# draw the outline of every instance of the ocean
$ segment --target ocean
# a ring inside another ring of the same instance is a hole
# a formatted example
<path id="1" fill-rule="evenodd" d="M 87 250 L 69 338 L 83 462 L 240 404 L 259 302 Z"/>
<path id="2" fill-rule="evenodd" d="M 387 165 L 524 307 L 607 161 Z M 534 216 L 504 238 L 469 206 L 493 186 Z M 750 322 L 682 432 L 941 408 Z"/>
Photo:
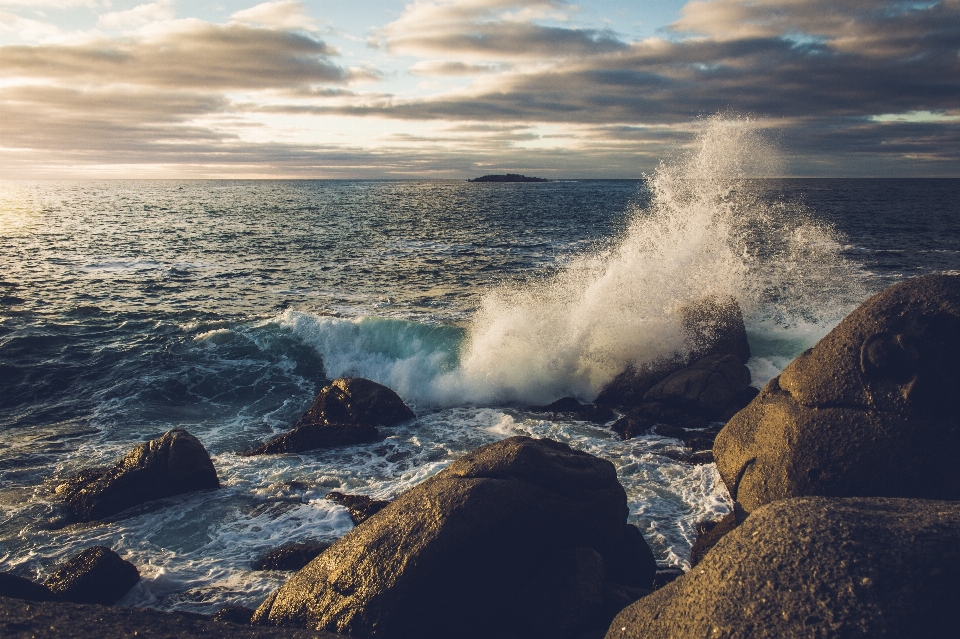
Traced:
<path id="1" fill-rule="evenodd" d="M 748 366 L 758 388 L 869 295 L 908 276 L 960 271 L 960 179 L 752 179 L 757 164 L 776 166 L 776 152 L 748 133 L 719 133 L 640 180 L 560 180 L 542 183 L 477 183 L 437 180 L 369 181 L 155 181 L 3 182 L 0 203 L 0 569 L 41 581 L 63 560 L 89 545 L 106 544 L 137 565 L 144 578 L 119 604 L 212 613 L 226 604 L 256 606 L 289 574 L 251 571 L 249 562 L 284 542 L 337 539 L 354 526 L 344 509 L 323 498 L 331 490 L 392 499 L 478 446 L 517 434 L 554 438 L 613 462 L 628 495 L 632 522 L 640 526 L 662 566 L 685 566 L 698 521 L 722 517 L 731 503 L 713 465 L 687 465 L 663 455 L 681 449 L 678 440 L 652 435 L 621 441 L 606 425 L 549 419 L 528 407 L 571 395 L 588 402 L 623 366 L 684 349 L 677 310 L 708 295 L 734 295 L 742 307 L 753 354 Z M 184 427 L 206 444 L 224 488 L 153 502 L 104 522 L 68 525 L 51 492 L 58 480 L 88 466 L 111 464 L 133 446 L 175 427 Z M 363 376 L 393 387 L 417 413 L 415 421 L 389 430 L 383 442 L 291 455 L 244 457 L 237 453 L 290 428 L 327 380 L 342 376 Z"/>

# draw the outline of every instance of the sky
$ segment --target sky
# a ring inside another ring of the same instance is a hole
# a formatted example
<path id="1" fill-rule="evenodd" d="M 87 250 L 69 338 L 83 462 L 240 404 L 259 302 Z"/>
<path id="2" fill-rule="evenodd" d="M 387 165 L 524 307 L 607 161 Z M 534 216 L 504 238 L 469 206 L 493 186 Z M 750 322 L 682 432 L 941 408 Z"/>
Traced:
<path id="1" fill-rule="evenodd" d="M 511 172 L 554 178 L 639 178 L 653 170 L 660 160 L 696 143 L 697 127 L 716 114 L 761 130 L 783 150 L 787 175 L 887 177 L 960 176 L 960 0 L 599 0 L 577 4 L 551 0 L 247 0 L 0 0 L 0 179 L 71 178 L 456 178 Z"/>

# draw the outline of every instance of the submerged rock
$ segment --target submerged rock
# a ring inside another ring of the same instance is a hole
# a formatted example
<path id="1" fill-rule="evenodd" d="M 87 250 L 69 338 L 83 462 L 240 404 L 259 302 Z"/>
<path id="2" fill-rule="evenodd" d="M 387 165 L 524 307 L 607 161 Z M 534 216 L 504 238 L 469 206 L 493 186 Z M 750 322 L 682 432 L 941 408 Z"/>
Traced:
<path id="1" fill-rule="evenodd" d="M 646 401 L 645 394 L 659 382 L 698 361 L 716 355 L 732 355 L 741 365 L 751 357 L 741 310 L 735 299 L 729 298 L 710 297 L 681 310 L 681 327 L 689 350 L 669 357 L 627 368 L 602 389 L 595 403 L 624 408 L 636 407 Z"/>
<path id="2" fill-rule="evenodd" d="M 62 599 L 74 603 L 112 605 L 126 594 L 140 579 L 139 572 L 133 564 L 124 560 L 112 550 L 104 546 L 95 546 L 86 549 L 70 559 L 53 573 L 45 583 L 46 587 Z"/>
<path id="3" fill-rule="evenodd" d="M 581 404 L 575 397 L 564 397 L 545 406 L 530 407 L 533 412 L 540 412 L 571 415 L 576 419 L 598 423 L 604 423 L 609 421 L 615 417 L 615 413 L 607 406 L 592 404 Z"/>
<path id="4" fill-rule="evenodd" d="M 0 572 L 0 597 L 7 597 L 32 601 L 42 602 L 49 601 L 58 601 L 60 598 L 44 585 L 36 583 L 28 579 L 5 572 Z"/>
<path id="5" fill-rule="evenodd" d="M 387 506 L 391 502 L 382 500 L 376 500 L 364 495 L 348 495 L 336 491 L 332 491 L 325 496 L 325 498 L 345 507 L 348 511 L 353 522 L 358 525 Z"/>
<path id="6" fill-rule="evenodd" d="M 960 375 L 960 276 L 925 276 L 896 284 L 863 303 L 817 344 L 790 363 L 778 378 L 773 378 L 748 407 L 735 415 L 718 435 L 713 449 L 719 471 L 731 494 L 747 512 L 775 500 L 804 495 L 913 497 L 935 499 L 960 499 Z"/>
<path id="7" fill-rule="evenodd" d="M 81 522 L 104 518 L 145 502 L 199 490 L 219 488 L 219 480 L 209 455 L 198 439 L 181 428 L 171 430 L 155 440 L 138 445 L 111 468 L 95 468 L 86 470 L 57 487 L 56 492 L 63 500 L 68 510 Z"/>
<path id="8" fill-rule="evenodd" d="M 267 553 L 252 564 L 253 570 L 260 571 L 266 570 L 289 571 L 299 570 L 330 547 L 331 543 L 323 542 L 313 543 L 292 543 L 286 544 Z"/>
<path id="9" fill-rule="evenodd" d="M 485 638 L 493 636 L 567 637 L 593 624 L 604 628 L 611 616 L 602 619 L 605 587 L 612 583 L 648 592 L 656 570 L 654 558 L 638 529 L 627 525 L 627 498 L 612 464 L 554 441 L 515 437 L 477 449 L 401 496 L 338 541 L 267 599 L 254 615 L 254 623 L 333 630 L 359 637 Z"/>
<path id="10" fill-rule="evenodd" d="M 311 407 L 297 420 L 292 431 L 277 437 L 247 453 L 249 455 L 300 452 L 316 449 L 378 441 L 384 438 L 376 426 L 390 427 L 414 418 L 415 414 L 394 391 L 385 386 L 363 378 L 339 378 L 321 390 Z"/>
<path id="11" fill-rule="evenodd" d="M 909 499 L 808 497 L 779 501 L 759 508 L 740 526 L 722 538 L 691 572 L 623 610 L 610 626 L 606 639 L 680 639 L 710 637 L 753 639 L 795 637 L 861 637 L 865 639 L 954 636 L 960 596 L 955 577 L 960 571 L 960 503 Z"/>

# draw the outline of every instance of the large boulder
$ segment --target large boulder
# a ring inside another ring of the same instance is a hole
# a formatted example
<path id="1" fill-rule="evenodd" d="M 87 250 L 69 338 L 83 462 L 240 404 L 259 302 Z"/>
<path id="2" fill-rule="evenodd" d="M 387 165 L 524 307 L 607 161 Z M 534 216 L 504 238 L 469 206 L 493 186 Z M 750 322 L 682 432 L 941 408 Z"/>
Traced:
<path id="1" fill-rule="evenodd" d="M 741 310 L 735 299 L 712 296 L 680 309 L 680 317 L 686 350 L 668 357 L 629 366 L 602 389 L 596 399 L 595 403 L 626 408 L 637 406 L 645 401 L 645 394 L 660 381 L 698 361 L 716 355 L 732 355 L 742 365 L 751 357 Z"/>
<path id="2" fill-rule="evenodd" d="M 686 575 L 623 610 L 609 627 L 606 639 L 771 638 L 844 637 L 855 638 L 945 637 L 956 635 L 956 610 L 960 609 L 960 593 L 955 576 L 960 573 L 960 503 L 909 499 L 808 497 L 779 501 L 757 509 L 743 524 L 728 534 Z"/>
<path id="3" fill-rule="evenodd" d="M 220 484 L 215 469 L 207 451 L 197 438 L 182 429 L 177 428 L 169 431 L 157 439 L 138 445 L 111 468 L 87 469 L 56 488 L 56 492 L 63 500 L 68 510 L 81 522 L 104 518 L 145 502 L 199 490 L 219 488 Z"/>
<path id="4" fill-rule="evenodd" d="M 627 524 L 627 498 L 612 463 L 572 449 L 556 441 L 515 437 L 477 449 L 401 496 L 343 537 L 274 593 L 257 610 L 253 623 L 332 630 L 360 638 L 533 637 L 566 637 L 588 626 L 605 627 L 613 615 L 601 616 L 604 604 L 632 587 L 635 598 L 651 587 L 657 565 L 639 530 Z"/>
<path id="5" fill-rule="evenodd" d="M 751 379 L 750 370 L 733 354 L 720 354 L 710 356 L 697 361 L 693 365 L 672 374 L 656 384 L 645 393 L 644 398 L 645 402 L 658 402 L 689 407 L 707 418 L 717 418 L 748 389 Z"/>
<path id="6" fill-rule="evenodd" d="M 289 453 L 378 441 L 384 438 L 376 426 L 389 427 L 414 418 L 415 414 L 394 391 L 385 386 L 363 378 L 339 378 L 321 390 L 310 408 L 299 418 L 290 432 L 276 437 L 248 452 L 248 455 Z"/>
<path id="7" fill-rule="evenodd" d="M 45 583 L 47 588 L 64 600 L 74 603 L 112 605 L 126 594 L 140 579 L 139 572 L 133 564 L 124 560 L 114 551 L 104 546 L 94 546 L 84 550 L 70 559 L 53 573 Z"/>
<path id="8" fill-rule="evenodd" d="M 933 499 L 960 499 L 960 375 L 960 276 L 936 276 L 920 277 L 894 285 L 864 302 L 814 347 L 800 355 L 743 410 L 734 416 L 717 436 L 713 450 L 718 469 L 728 489 L 747 513 L 774 500 L 803 495 L 915 497 Z"/>

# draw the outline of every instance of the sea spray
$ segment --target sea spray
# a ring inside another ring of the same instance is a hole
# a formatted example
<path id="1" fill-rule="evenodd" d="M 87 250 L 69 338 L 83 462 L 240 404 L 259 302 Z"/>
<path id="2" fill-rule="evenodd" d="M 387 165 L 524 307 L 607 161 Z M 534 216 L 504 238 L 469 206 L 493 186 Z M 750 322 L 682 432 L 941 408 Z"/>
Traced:
<path id="1" fill-rule="evenodd" d="M 629 364 L 642 364 L 687 348 L 681 328 L 681 309 L 710 296 L 735 297 L 750 322 L 771 321 L 783 328 L 800 321 L 820 327 L 818 337 L 864 296 L 855 268 L 841 257 L 841 245 L 829 225 L 813 222 L 800 205 L 763 201 L 749 179 L 777 175 L 783 162 L 778 152 L 747 120 L 717 116 L 701 121 L 694 148 L 660 165 L 650 178 L 651 204 L 634 212 L 632 221 L 618 242 L 604 252 L 575 259 L 556 275 L 521 287 L 507 287 L 489 292 L 472 321 L 459 368 L 437 380 L 436 395 L 446 401 L 544 403 L 568 394 L 591 400 L 605 384 Z"/>

